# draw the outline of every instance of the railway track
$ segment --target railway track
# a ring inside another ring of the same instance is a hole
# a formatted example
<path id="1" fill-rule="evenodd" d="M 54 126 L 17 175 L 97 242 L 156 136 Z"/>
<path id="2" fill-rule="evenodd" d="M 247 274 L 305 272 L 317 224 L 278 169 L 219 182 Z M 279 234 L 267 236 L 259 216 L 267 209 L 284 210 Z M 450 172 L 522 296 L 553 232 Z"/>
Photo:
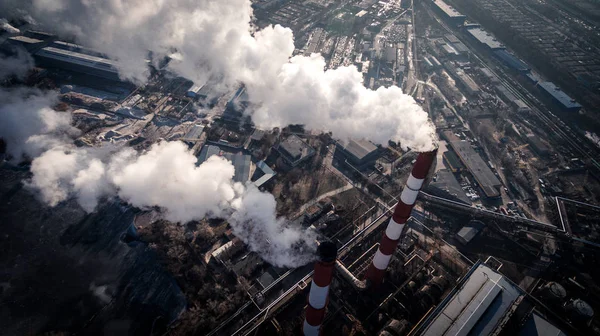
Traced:
<path id="1" fill-rule="evenodd" d="M 463 36 L 460 32 L 457 33 L 432 12 L 431 8 L 424 6 L 427 12 L 439 25 L 449 33 L 457 37 L 462 42 L 469 47 L 472 56 L 483 66 L 496 76 L 503 85 L 513 94 L 524 102 L 536 116 L 540 120 L 575 152 L 583 157 L 588 159 L 594 169 L 600 172 L 600 163 L 597 158 L 600 157 L 600 153 L 597 149 L 587 146 L 583 147 L 580 143 L 587 143 L 588 139 L 571 130 L 566 124 L 550 111 L 544 108 L 545 112 L 542 112 L 538 106 L 543 105 L 524 88 L 520 84 L 507 80 L 507 75 L 503 72 L 499 73 L 496 69 L 488 64 L 491 61 L 485 61 L 479 54 L 476 48 L 472 46 L 470 41 Z M 523 92 L 528 92 L 528 94 L 523 94 Z"/>

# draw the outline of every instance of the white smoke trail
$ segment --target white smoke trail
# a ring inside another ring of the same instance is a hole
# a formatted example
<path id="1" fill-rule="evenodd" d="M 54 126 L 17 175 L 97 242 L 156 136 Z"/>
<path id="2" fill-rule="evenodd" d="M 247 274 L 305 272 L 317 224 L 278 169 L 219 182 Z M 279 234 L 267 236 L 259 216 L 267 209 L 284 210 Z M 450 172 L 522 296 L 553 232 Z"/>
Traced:
<path id="1" fill-rule="evenodd" d="M 230 161 L 214 156 L 196 167 L 197 158 L 181 142 L 162 142 L 153 145 L 148 151 L 139 154 L 132 150 L 121 150 L 111 155 L 100 153 L 94 149 L 82 149 L 70 147 L 58 147 L 50 150 L 33 160 L 31 168 L 33 176 L 28 185 L 39 192 L 42 199 L 52 207 L 71 197 L 76 197 L 80 205 L 87 211 L 94 211 L 101 197 L 115 195 L 139 208 L 161 207 L 164 218 L 174 222 L 186 222 L 211 217 L 228 218 L 235 234 L 272 265 L 293 267 L 312 261 L 315 235 L 290 226 L 284 219 L 276 217 L 275 200 L 271 194 L 261 192 L 253 187 L 245 188 L 242 184 L 233 182 L 234 168 Z"/>
<path id="2" fill-rule="evenodd" d="M 251 25 L 252 13 L 250 0 L 128 0 L 100 1 L 66 0 L 44 1 L 3 0 L 0 9 L 7 13 L 29 13 L 44 26 L 76 38 L 83 43 L 101 51 L 117 60 L 121 76 L 139 82 L 145 82 L 148 74 L 145 61 L 149 50 L 157 59 L 175 52 L 177 56 L 170 66 L 173 71 L 200 84 L 211 78 L 219 80 L 221 90 L 242 82 L 247 86 L 250 100 L 260 107 L 255 111 L 249 111 L 255 123 L 262 127 L 285 126 L 291 123 L 302 123 L 311 128 L 331 130 L 337 138 L 365 138 L 384 145 L 391 140 L 418 151 L 433 149 L 435 132 L 424 111 L 397 87 L 373 91 L 363 87 L 361 73 L 353 66 L 324 71 L 324 60 L 318 56 L 292 56 L 294 49 L 292 30 L 276 25 L 255 31 Z"/>
<path id="3" fill-rule="evenodd" d="M 267 261 L 278 266 L 296 267 L 308 262 L 313 258 L 314 235 L 288 225 L 284 219 L 276 217 L 274 196 L 233 182 L 234 168 L 229 161 L 215 156 L 196 167 L 197 159 L 182 142 L 164 142 L 156 143 L 147 151 L 138 153 L 131 149 L 105 148 L 77 148 L 72 143 L 72 138 L 78 134 L 70 125 L 71 117 L 70 112 L 58 112 L 49 107 L 55 100 L 55 95 L 31 89 L 20 88 L 9 90 L 0 90 L 0 97 L 7 98 L 0 101 L 0 137 L 6 140 L 8 149 L 18 163 L 23 155 L 34 158 L 31 164 L 32 178 L 26 183 L 47 205 L 54 206 L 68 199 L 75 198 L 85 211 L 91 212 L 95 210 L 101 198 L 117 196 L 135 206 L 141 208 L 159 207 L 163 216 L 173 222 L 186 222 L 211 217 L 229 218 L 234 232 Z"/>
<path id="4" fill-rule="evenodd" d="M 389 139 L 416 150 L 430 150 L 434 145 L 434 132 L 425 112 L 397 87 L 372 91 L 363 87 L 361 75 L 354 66 L 324 71 L 324 62 L 321 56 L 292 56 L 294 47 L 292 30 L 272 25 L 256 32 L 251 25 L 252 13 L 249 0 L 122 0 L 100 1 L 70 0 L 0 0 L 0 12 L 9 15 L 29 14 L 44 27 L 66 36 L 74 36 L 79 42 L 105 53 L 116 60 L 122 77 L 141 83 L 147 81 L 148 71 L 145 60 L 151 50 L 155 61 L 174 53 L 178 56 L 170 64 L 171 70 L 200 84 L 210 79 L 218 80 L 220 90 L 226 90 L 241 82 L 247 86 L 250 100 L 258 107 L 251 112 L 253 120 L 258 126 L 269 127 L 300 123 L 314 129 L 331 130 L 337 138 L 362 137 L 385 145 Z M 221 215 L 235 209 L 230 221 L 236 234 L 273 264 L 297 266 L 305 261 L 296 246 L 313 238 L 287 227 L 275 214 L 273 197 L 251 189 L 245 190 L 231 181 L 231 164 L 219 159 L 211 160 L 195 168 L 195 158 L 180 144 L 162 143 L 139 155 L 128 150 L 112 155 L 99 155 L 89 150 L 76 149 L 64 141 L 65 136 L 55 136 L 65 122 L 52 123 L 54 114 L 45 116 L 44 109 L 37 105 L 35 115 L 41 118 L 35 131 L 26 128 L 15 136 L 10 129 L 0 130 L 0 136 L 11 135 L 13 140 L 7 141 L 16 158 L 25 152 L 34 157 L 43 149 L 52 148 L 33 161 L 31 186 L 40 190 L 42 198 L 52 205 L 74 195 L 86 210 L 94 209 L 100 196 L 116 193 L 138 207 L 161 206 L 168 219 L 183 221 Z M 36 136 L 42 145 L 29 147 L 24 145 Z"/>
<path id="5" fill-rule="evenodd" d="M 7 152 L 19 162 L 24 154 L 32 158 L 36 157 L 46 150 L 61 144 L 70 136 L 76 135 L 79 131 L 71 125 L 71 113 L 55 112 L 50 106 L 56 102 L 56 94 L 52 92 L 42 92 L 36 89 L 21 87 L 17 88 L 5 89 L 0 90 L 0 134 L 9 145 Z"/>

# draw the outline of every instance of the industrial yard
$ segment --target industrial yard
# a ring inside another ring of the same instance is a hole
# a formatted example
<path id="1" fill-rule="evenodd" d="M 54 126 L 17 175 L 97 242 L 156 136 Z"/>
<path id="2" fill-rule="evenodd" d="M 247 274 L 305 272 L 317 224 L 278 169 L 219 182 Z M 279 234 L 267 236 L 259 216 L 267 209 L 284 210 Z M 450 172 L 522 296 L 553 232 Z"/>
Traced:
<path id="1" fill-rule="evenodd" d="M 0 21 L 0 56 L 25 53 L 32 64 L 25 76 L 0 77 L 1 90 L 30 90 L 25 96 L 51 91 L 51 112 L 68 115 L 70 145 L 63 145 L 65 136 L 54 139 L 66 155 L 84 149 L 86 162 L 99 162 L 112 155 L 117 158 L 96 174 L 109 182 L 121 163 L 149 157 L 159 147 L 175 143 L 187 155 L 185 160 L 169 158 L 151 167 L 160 173 L 145 176 L 151 165 L 136 167 L 128 177 L 147 177 L 139 184 L 149 200 L 159 197 L 144 187 L 155 184 L 180 211 L 206 210 L 189 221 L 168 207 L 125 196 L 128 190 L 112 180 L 108 187 L 82 188 L 50 205 L 33 187 L 35 155 L 13 156 L 14 139 L 0 133 L 0 222 L 6 223 L 0 243 L 0 265 L 5 271 L 0 278 L 0 328 L 10 334 L 246 335 L 600 335 L 600 272 L 600 151 L 598 115 L 600 70 L 597 31 L 600 9 L 593 1 L 435 0 L 251 0 L 251 26 L 260 41 L 275 24 L 289 28 L 291 61 L 286 60 L 287 71 L 294 74 L 300 61 L 321 55 L 324 74 L 342 74 L 351 67 L 369 95 L 397 86 L 431 122 L 436 146 L 423 150 L 392 139 L 380 143 L 377 136 L 338 136 L 324 124 L 312 129 L 301 123 L 261 128 L 253 118 L 268 107 L 257 99 L 251 80 L 222 84 L 225 79 L 210 75 L 202 84 L 174 71 L 181 61 L 175 49 L 165 58 L 142 57 L 148 79 L 142 83 L 123 76 L 123 62 L 65 36 L 39 31 L 26 21 Z M 248 203 L 268 202 L 273 214 L 257 206 L 248 211 L 284 227 L 264 242 L 253 239 L 261 223 L 250 221 L 241 233 L 237 213 L 252 192 L 264 196 Z M 204 189 L 218 185 L 208 197 L 196 198 L 194 175 L 212 162 L 227 163 L 228 184 L 219 185 L 224 168 L 215 169 Z M 75 164 L 66 163 L 52 187 L 77 188 L 94 170 L 80 172 L 74 183 L 60 180 Z M 266 250 L 303 233 L 309 238 L 295 241 L 282 255 L 265 258 Z M 275 121 L 277 109 L 296 108 L 295 114 L 309 113 L 299 101 L 266 112 Z M 170 176 L 169 164 L 179 165 L 192 164 L 188 175 Z M 358 92 L 341 79 L 330 96 Z M 97 201 L 90 212 L 79 200 L 88 191 Z M 357 97 L 351 95 L 333 113 L 344 114 Z M 290 264 L 274 262 L 295 253 L 305 258 Z M 181 193 L 171 193 L 168 184 L 183 186 Z M 250 59 L 245 67 L 269 67 Z M 319 86 L 307 80 L 306 86 L 318 91 Z M 224 194 L 227 201 L 210 203 Z M 375 123 L 385 129 L 386 119 Z"/>

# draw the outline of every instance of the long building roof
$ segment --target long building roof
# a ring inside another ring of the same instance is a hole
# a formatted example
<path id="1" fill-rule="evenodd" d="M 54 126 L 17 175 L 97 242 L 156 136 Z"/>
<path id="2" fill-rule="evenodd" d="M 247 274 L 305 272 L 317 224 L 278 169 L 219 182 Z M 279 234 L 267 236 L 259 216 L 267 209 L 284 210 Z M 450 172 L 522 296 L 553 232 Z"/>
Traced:
<path id="1" fill-rule="evenodd" d="M 51 47 L 45 47 L 36 53 L 36 56 L 49 58 L 65 62 L 77 64 L 82 66 L 89 67 L 108 72 L 118 73 L 117 69 L 114 67 L 114 63 L 109 59 L 99 57 L 68 50 Z"/>
<path id="2" fill-rule="evenodd" d="M 538 84 L 543 90 L 549 94 L 559 102 L 564 108 L 569 109 L 577 109 L 583 107 L 553 83 L 551 82 L 539 82 Z"/>
<path id="3" fill-rule="evenodd" d="M 449 17 L 456 18 L 462 18 L 466 16 L 462 14 L 455 9 L 453 7 L 441 0 L 434 0 L 434 4 L 441 10 Z"/>
<path id="4" fill-rule="evenodd" d="M 451 335 L 455 336 L 478 335 L 491 335 L 500 325 L 501 320 L 509 313 L 513 305 L 522 294 L 521 290 L 503 276 L 484 264 L 479 263 L 475 265 L 459 288 L 441 303 L 428 320 L 422 335 L 433 336 Z"/>
<path id="5" fill-rule="evenodd" d="M 468 141 L 452 141 L 450 143 L 455 152 L 473 176 L 487 197 L 496 197 L 500 195 L 498 189 L 501 185 L 501 183 L 484 161 L 479 154 L 475 152 L 471 145 Z"/>
<path id="6" fill-rule="evenodd" d="M 491 49 L 503 49 L 504 47 L 505 46 L 495 39 L 495 37 L 486 31 L 480 28 L 471 28 L 473 29 L 468 29 L 467 32 L 478 41 L 483 44 L 487 46 Z"/>

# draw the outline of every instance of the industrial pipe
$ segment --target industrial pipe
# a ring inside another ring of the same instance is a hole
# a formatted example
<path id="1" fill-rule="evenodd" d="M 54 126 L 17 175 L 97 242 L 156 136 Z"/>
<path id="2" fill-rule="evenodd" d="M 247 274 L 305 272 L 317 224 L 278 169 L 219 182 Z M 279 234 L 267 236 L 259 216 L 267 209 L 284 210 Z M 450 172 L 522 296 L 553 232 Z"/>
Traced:
<path id="1" fill-rule="evenodd" d="M 381 240 L 378 251 L 374 255 L 373 260 L 366 273 L 366 278 L 373 287 L 381 284 L 387 268 L 403 231 L 405 225 L 410 216 L 420 190 L 423 185 L 437 154 L 437 149 L 432 151 L 420 153 L 418 156 L 411 173 L 401 194 L 400 200 L 395 207 L 393 215 L 389 222 L 385 232 Z"/>
<path id="2" fill-rule="evenodd" d="M 338 260 L 337 262 L 336 260 L 335 268 L 339 271 L 341 276 L 353 286 L 356 290 L 361 291 L 367 289 L 367 285 L 365 280 L 360 280 L 353 275 L 350 270 L 347 269 L 343 263 L 342 263 Z"/>
<path id="3" fill-rule="evenodd" d="M 337 257 L 337 248 L 334 242 L 323 242 L 318 245 L 317 252 L 318 259 L 315 265 L 313 276 L 310 289 L 303 328 L 304 335 L 309 336 L 315 336 L 319 335 L 322 322 L 325 316 L 328 301 L 329 287 L 333 277 L 333 273 Z"/>

